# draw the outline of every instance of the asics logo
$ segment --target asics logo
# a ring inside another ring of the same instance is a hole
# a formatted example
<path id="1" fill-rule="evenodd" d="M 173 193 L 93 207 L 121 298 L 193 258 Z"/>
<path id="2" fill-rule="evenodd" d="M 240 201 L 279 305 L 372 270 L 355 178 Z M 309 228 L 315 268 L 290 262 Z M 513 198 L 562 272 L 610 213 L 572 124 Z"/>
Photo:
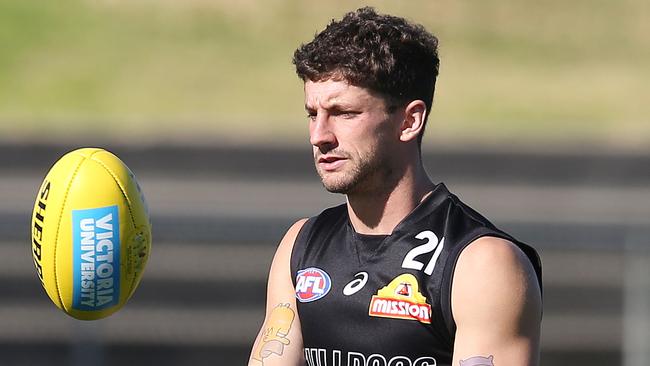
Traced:
<path id="1" fill-rule="evenodd" d="M 346 285 L 343 290 L 343 294 L 347 296 L 353 295 L 364 287 L 367 282 L 368 278 L 368 272 L 360 272 L 354 275 L 355 278 Z"/>

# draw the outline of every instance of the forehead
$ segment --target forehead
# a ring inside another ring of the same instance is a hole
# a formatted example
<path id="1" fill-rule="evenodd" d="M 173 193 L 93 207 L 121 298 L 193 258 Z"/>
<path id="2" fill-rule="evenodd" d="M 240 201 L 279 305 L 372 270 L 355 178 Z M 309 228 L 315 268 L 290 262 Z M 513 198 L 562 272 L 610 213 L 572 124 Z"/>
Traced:
<path id="1" fill-rule="evenodd" d="M 305 97 L 305 106 L 308 108 L 328 108 L 339 105 L 380 104 L 384 101 L 365 88 L 352 85 L 345 81 L 331 80 L 313 81 L 307 80 L 304 85 Z"/>

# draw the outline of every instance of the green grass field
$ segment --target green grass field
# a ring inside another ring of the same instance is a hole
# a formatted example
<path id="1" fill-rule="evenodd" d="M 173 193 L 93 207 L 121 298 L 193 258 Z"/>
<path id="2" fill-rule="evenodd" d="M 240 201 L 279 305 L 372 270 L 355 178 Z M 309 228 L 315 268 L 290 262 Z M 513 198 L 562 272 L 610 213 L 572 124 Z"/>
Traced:
<path id="1" fill-rule="evenodd" d="M 88 135 L 137 141 L 217 141 L 282 144 L 306 142 L 301 83 L 294 74 L 291 58 L 294 49 L 333 19 L 362 4 L 372 4 L 382 11 L 407 17 L 431 29 L 441 40 L 441 72 L 426 144 L 518 144 L 522 145 L 567 144 L 595 144 L 627 148 L 650 147 L 650 5 L 646 0 L 502 1 L 415 1 L 327 2 L 287 0 L 229 2 L 224 0 L 148 1 L 107 0 L 61 1 L 9 0 L 0 1 L 0 140 L 71 138 Z"/>

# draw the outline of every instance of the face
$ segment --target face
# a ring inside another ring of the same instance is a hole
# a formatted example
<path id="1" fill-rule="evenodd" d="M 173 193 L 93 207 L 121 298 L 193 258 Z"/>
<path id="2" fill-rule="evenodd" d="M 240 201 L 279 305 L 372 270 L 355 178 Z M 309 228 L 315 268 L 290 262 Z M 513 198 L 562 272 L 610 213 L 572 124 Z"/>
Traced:
<path id="1" fill-rule="evenodd" d="M 330 192 L 348 194 L 374 190 L 388 181 L 392 171 L 391 149 L 399 139 L 399 123 L 397 113 L 389 114 L 386 110 L 383 99 L 371 93 L 367 89 L 351 85 L 344 81 L 327 80 L 317 82 L 307 81 L 304 86 L 305 94 L 305 107 L 309 117 L 310 142 L 313 147 L 315 165 L 325 187 Z"/>

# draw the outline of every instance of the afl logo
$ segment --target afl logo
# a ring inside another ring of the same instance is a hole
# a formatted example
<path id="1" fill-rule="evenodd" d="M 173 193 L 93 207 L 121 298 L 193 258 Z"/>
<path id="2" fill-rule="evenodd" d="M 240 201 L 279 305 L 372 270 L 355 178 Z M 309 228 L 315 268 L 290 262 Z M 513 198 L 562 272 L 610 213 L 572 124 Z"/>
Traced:
<path id="1" fill-rule="evenodd" d="M 311 267 L 309 268 L 298 271 L 296 278 L 296 298 L 301 302 L 311 302 L 319 299 L 325 296 L 329 291 L 331 287 L 331 280 L 328 274 L 319 268 Z"/>

